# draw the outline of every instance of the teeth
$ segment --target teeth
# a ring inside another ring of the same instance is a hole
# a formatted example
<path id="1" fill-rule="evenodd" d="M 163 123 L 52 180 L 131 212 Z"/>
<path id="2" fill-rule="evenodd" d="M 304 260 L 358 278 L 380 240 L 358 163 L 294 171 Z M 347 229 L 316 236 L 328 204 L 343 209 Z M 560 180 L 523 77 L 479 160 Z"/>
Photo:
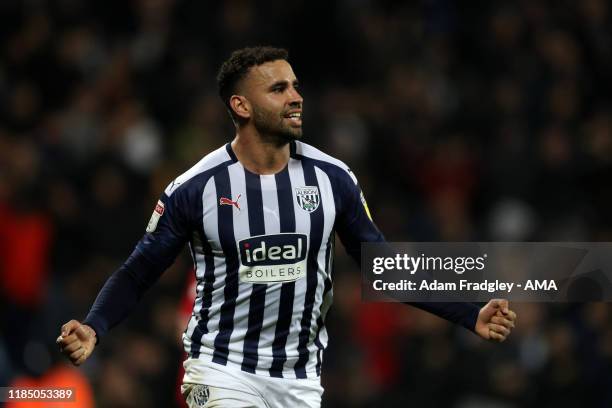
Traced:
<path id="1" fill-rule="evenodd" d="M 288 115 L 289 118 L 297 118 L 297 119 L 301 118 L 301 113 L 293 113 Z"/>

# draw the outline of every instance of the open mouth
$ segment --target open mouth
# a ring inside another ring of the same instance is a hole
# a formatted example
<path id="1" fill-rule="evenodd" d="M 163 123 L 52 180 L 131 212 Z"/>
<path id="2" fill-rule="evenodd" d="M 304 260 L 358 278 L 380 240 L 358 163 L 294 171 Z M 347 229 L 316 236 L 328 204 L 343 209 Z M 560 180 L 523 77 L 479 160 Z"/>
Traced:
<path id="1" fill-rule="evenodd" d="M 292 112 L 285 115 L 284 117 L 294 124 L 299 125 L 301 125 L 302 121 L 302 113 L 301 111 L 299 112 Z"/>

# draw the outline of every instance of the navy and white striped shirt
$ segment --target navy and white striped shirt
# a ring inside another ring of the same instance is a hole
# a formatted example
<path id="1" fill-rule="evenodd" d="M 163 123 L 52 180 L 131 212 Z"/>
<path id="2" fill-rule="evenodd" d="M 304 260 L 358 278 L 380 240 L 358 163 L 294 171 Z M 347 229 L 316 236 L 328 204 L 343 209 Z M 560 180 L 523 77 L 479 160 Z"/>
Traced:
<path id="1" fill-rule="evenodd" d="M 328 345 L 325 318 L 332 301 L 332 265 L 334 238 L 336 231 L 349 254 L 359 263 L 361 242 L 384 241 L 383 236 L 371 220 L 356 179 L 345 164 L 304 143 L 292 142 L 289 162 L 285 169 L 275 175 L 258 175 L 250 172 L 238 161 L 229 144 L 209 154 L 168 186 L 157 205 L 145 235 L 124 265 L 106 283 L 86 320 L 100 336 L 122 319 L 140 296 L 174 260 L 187 242 L 196 268 L 197 289 L 192 316 L 183 335 L 184 347 L 191 357 L 239 368 L 247 372 L 286 378 L 307 378 L 320 376 L 323 349 Z M 475 320 L 475 307 L 436 310 L 435 306 L 422 307 L 471 329 Z"/>

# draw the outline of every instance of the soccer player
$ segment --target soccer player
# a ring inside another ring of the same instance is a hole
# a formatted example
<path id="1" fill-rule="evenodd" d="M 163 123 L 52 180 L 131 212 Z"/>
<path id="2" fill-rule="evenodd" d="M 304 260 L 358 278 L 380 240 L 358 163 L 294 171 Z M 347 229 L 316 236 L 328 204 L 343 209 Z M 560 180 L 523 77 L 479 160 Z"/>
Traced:
<path id="1" fill-rule="evenodd" d="M 58 344 L 75 365 L 80 365 L 90 356 L 97 341 L 124 318 L 142 295 L 174 260 L 187 243 L 196 268 L 197 290 L 192 316 L 183 335 L 184 347 L 188 354 L 182 390 L 190 407 L 216 406 L 231 407 L 319 407 L 323 390 L 320 384 L 322 354 L 328 342 L 325 318 L 332 301 L 332 262 L 336 232 L 350 255 L 360 263 L 360 242 L 381 242 L 385 239 L 373 222 L 355 176 L 344 163 L 301 141 L 303 99 L 286 50 L 268 47 L 257 47 L 236 50 L 222 66 L 218 75 L 219 92 L 237 129 L 234 140 L 209 154 L 188 171 L 170 183 L 158 201 L 143 237 L 125 263 L 108 279 L 83 323 L 72 320 L 62 326 Z M 471 303 L 423 303 L 414 305 L 463 326 L 486 339 L 504 341 L 514 326 L 516 317 L 505 300 L 492 300 L 481 309 Z"/>

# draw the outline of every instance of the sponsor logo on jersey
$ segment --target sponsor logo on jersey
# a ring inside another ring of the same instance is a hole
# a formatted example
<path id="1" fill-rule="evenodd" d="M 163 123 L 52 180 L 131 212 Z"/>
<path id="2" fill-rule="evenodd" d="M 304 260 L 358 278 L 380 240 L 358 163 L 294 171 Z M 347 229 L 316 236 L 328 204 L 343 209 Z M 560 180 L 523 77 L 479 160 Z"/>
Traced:
<path id="1" fill-rule="evenodd" d="M 147 233 L 150 233 L 154 232 L 161 217 L 164 213 L 165 209 L 165 207 L 164 203 L 160 200 L 158 200 L 151 217 L 148 223 L 146 230 Z"/>
<path id="2" fill-rule="evenodd" d="M 235 201 L 234 201 L 229 198 L 224 197 L 220 197 L 219 205 L 225 205 L 234 206 L 239 210 L 240 210 L 239 201 L 241 194 L 239 194 L 236 199 Z"/>
<path id="3" fill-rule="evenodd" d="M 297 201 L 301 208 L 307 212 L 310 213 L 314 212 L 319 207 L 320 201 L 320 196 L 319 191 L 317 186 L 307 186 L 303 187 L 295 187 Z"/>
<path id="4" fill-rule="evenodd" d="M 280 234 L 262 235 L 244 239 L 238 242 L 238 246 L 240 261 L 239 275 L 242 282 L 249 283 L 270 283 L 294 281 L 306 276 L 306 258 L 308 246 L 308 240 L 307 235 L 294 233 L 282 233 Z"/>

